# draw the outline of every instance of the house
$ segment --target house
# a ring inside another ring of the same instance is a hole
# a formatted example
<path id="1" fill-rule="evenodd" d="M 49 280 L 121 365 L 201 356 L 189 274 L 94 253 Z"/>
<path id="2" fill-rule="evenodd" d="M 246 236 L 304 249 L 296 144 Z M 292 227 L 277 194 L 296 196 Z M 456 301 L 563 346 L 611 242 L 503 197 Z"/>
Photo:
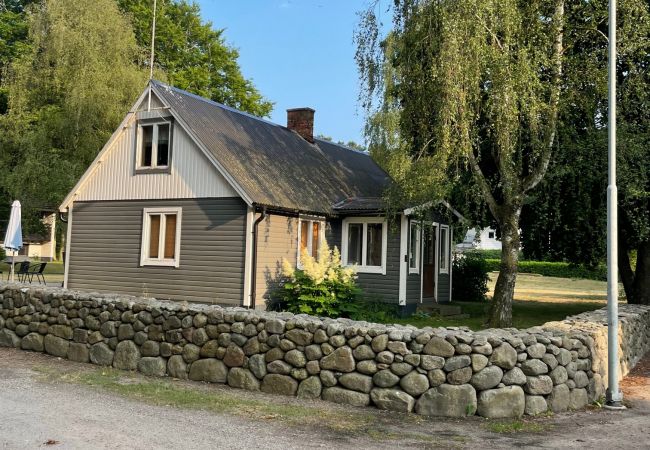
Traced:
<path id="1" fill-rule="evenodd" d="M 480 229 L 476 228 L 472 228 L 468 230 L 462 242 L 456 245 L 456 249 L 460 251 L 471 250 L 501 250 L 502 245 L 500 240 L 497 237 L 495 228 L 490 227 Z"/>
<path id="2" fill-rule="evenodd" d="M 34 233 L 23 235 L 23 246 L 17 255 L 25 256 L 42 261 L 52 261 L 57 259 L 56 244 L 56 213 L 51 210 L 47 211 L 43 211 L 41 220 L 45 227 L 44 233 Z M 5 231 L 0 226 L 0 236 L 4 236 Z M 0 248 L 4 248 L 1 239 L 0 241 Z"/>
<path id="3" fill-rule="evenodd" d="M 288 110 L 286 128 L 153 80 L 147 87 L 98 156 L 60 206 L 61 213 L 67 213 L 67 253 L 64 285 L 69 288 L 146 295 L 162 298 L 263 308 L 278 282 L 283 258 L 298 266 L 301 248 L 316 256 L 323 243 L 340 248 L 344 265 L 357 265 L 358 282 L 368 296 L 412 310 L 420 303 L 450 301 L 452 279 L 450 254 L 453 230 L 447 217 L 450 210 L 438 203 L 398 211 L 395 216 L 387 217 L 381 196 L 392 181 L 368 154 L 313 137 L 314 109 L 304 108 Z"/>

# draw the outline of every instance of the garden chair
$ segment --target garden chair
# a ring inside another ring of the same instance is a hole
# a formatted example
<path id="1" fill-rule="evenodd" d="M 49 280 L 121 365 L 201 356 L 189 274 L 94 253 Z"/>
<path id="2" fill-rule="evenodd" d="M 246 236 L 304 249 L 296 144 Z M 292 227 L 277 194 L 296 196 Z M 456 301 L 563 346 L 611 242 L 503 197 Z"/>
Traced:
<path id="1" fill-rule="evenodd" d="M 29 283 L 31 283 L 34 276 L 36 276 L 37 280 L 40 284 L 46 284 L 44 277 L 44 271 L 48 263 L 44 262 L 43 263 L 37 264 L 30 266 L 28 274 L 27 273 Z"/>
<path id="2" fill-rule="evenodd" d="M 28 261 L 23 261 L 22 263 L 21 261 L 18 271 L 17 270 L 16 274 L 18 277 L 19 282 L 23 283 L 28 278 L 30 269 L 30 262 Z"/>

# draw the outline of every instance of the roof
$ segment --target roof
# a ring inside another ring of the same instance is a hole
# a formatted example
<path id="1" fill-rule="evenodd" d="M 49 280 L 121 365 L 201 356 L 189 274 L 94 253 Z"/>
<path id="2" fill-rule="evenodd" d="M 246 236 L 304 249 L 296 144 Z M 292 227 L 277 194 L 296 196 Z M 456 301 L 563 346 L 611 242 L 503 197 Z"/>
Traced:
<path id="1" fill-rule="evenodd" d="M 172 112 L 201 144 L 217 161 L 254 204 L 296 211 L 327 214 L 336 214 L 337 210 L 334 205 L 348 199 L 372 199 L 376 205 L 391 182 L 390 177 L 372 159 L 368 154 L 327 141 L 316 139 L 313 145 L 293 131 L 285 127 L 231 108 L 157 81 L 151 81 L 152 90 L 170 107 Z"/>
<path id="2" fill-rule="evenodd" d="M 364 212 L 379 211 L 384 208 L 384 203 L 381 197 L 356 197 L 344 199 L 333 206 L 334 210 L 341 212 Z"/>

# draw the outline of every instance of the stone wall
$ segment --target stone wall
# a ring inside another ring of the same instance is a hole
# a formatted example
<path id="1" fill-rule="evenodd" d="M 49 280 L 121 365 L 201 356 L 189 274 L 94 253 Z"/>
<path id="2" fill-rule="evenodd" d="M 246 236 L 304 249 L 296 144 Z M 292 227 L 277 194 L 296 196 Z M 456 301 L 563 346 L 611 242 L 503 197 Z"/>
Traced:
<path id="1" fill-rule="evenodd" d="M 345 404 L 452 417 L 478 414 L 485 417 L 511 417 L 580 408 L 603 395 L 606 346 L 603 360 L 601 311 L 526 330 L 489 330 L 474 332 L 458 327 L 417 329 L 409 326 L 389 326 L 339 319 L 324 319 L 308 316 L 162 301 L 150 299 L 0 284 L 0 345 L 42 352 L 72 360 L 139 371 L 145 374 L 227 384 L 233 387 L 305 398 L 317 398 Z M 621 306 L 622 360 L 625 373 L 650 346 L 650 308 Z"/>

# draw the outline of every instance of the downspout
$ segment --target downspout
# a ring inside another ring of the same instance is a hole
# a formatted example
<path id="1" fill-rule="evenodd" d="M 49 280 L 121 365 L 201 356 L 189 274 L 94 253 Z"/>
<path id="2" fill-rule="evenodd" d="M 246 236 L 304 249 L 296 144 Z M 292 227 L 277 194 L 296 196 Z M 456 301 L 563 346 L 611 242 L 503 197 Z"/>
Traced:
<path id="1" fill-rule="evenodd" d="M 264 207 L 261 212 L 261 215 L 255 221 L 253 225 L 253 246 L 251 284 L 251 300 L 249 308 L 254 309 L 256 308 L 256 284 L 257 263 L 258 241 L 258 227 L 259 223 L 263 221 L 266 217 L 266 207 Z"/>

